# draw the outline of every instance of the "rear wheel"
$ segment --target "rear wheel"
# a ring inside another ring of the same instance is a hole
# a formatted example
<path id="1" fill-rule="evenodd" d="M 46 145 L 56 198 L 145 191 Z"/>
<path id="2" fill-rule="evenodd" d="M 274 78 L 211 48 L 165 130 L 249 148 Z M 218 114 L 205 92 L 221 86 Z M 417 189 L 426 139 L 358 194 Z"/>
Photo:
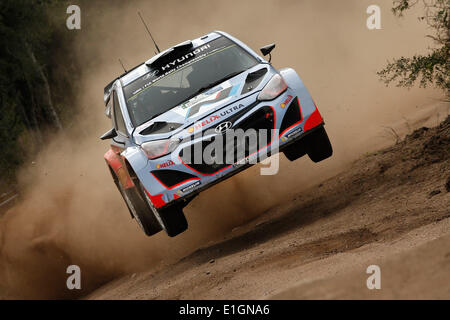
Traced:
<path id="1" fill-rule="evenodd" d="M 184 214 L 181 207 L 175 206 L 171 206 L 167 208 L 156 209 L 147 193 L 144 188 L 140 182 L 141 191 L 144 195 L 147 203 L 148 204 L 159 223 L 167 234 L 171 237 L 173 237 L 183 232 L 188 229 L 188 224 Z"/>

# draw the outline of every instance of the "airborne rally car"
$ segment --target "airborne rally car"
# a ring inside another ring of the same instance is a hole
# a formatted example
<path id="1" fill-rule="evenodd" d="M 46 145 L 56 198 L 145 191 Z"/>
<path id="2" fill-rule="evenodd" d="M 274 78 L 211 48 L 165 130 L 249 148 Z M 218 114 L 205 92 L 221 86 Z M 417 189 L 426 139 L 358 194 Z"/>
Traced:
<path id="1" fill-rule="evenodd" d="M 242 42 L 223 32 L 215 31 L 195 40 L 183 42 L 158 54 L 112 81 L 103 91 L 107 117 L 112 118 L 113 128 L 100 138 L 111 139 L 111 148 L 104 156 L 113 178 L 133 217 L 147 235 L 152 235 L 164 229 L 169 236 L 175 236 L 187 229 L 187 221 L 182 210 L 199 192 L 247 168 L 254 163 L 280 151 L 290 160 L 294 161 L 306 154 L 316 163 L 332 156 L 332 148 L 324 127 L 323 119 L 310 95 L 296 72 L 289 68 L 278 70 Z M 261 48 L 263 56 L 269 55 L 276 45 L 272 44 Z"/>

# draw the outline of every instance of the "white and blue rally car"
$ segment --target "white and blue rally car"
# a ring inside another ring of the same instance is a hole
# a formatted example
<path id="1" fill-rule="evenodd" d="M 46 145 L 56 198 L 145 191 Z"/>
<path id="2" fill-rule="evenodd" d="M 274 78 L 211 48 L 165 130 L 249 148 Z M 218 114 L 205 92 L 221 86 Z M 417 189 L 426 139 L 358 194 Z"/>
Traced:
<path id="1" fill-rule="evenodd" d="M 251 156 L 258 161 L 281 150 L 289 160 L 293 161 L 307 154 L 313 162 L 318 162 L 332 156 L 332 147 L 324 127 L 324 121 L 309 93 L 296 72 L 290 68 L 278 70 L 242 42 L 224 32 L 215 31 L 196 39 L 181 43 L 160 53 L 117 78 L 107 85 L 104 92 L 106 115 L 112 119 L 113 129 L 104 134 L 101 139 L 111 139 L 111 147 L 104 156 L 113 178 L 133 217 L 147 235 L 152 235 L 164 229 L 169 236 L 174 236 L 186 230 L 188 225 L 182 210 L 199 192 L 249 167 L 252 163 L 248 160 Z M 269 132 L 254 140 L 242 135 L 220 143 L 224 150 L 210 152 L 212 160 L 196 156 L 208 149 L 220 137 L 230 134 L 234 130 L 250 131 L 258 133 Z M 272 44 L 261 48 L 263 56 L 269 55 L 276 45 Z"/>

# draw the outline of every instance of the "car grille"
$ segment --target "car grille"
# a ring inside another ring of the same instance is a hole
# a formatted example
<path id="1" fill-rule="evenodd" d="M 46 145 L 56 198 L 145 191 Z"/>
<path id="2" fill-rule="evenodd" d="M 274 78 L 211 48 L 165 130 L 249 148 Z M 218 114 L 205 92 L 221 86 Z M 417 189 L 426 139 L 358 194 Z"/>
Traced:
<path id="1" fill-rule="evenodd" d="M 203 158 L 204 150 L 216 140 L 213 137 L 210 141 L 203 140 L 181 150 L 180 155 L 181 159 L 187 166 L 200 173 L 209 175 L 217 172 L 233 163 L 237 162 L 242 159 L 248 156 L 252 153 L 264 147 L 272 141 L 272 130 L 275 124 L 275 113 L 272 107 L 267 106 L 259 109 L 232 128 L 236 131 L 241 128 L 244 133 L 249 129 L 253 129 L 254 139 L 245 138 L 243 135 L 233 140 L 227 138 L 227 134 L 223 134 L 223 142 L 222 147 L 223 153 L 223 157 L 215 156 L 219 159 L 212 159 L 207 163 Z M 267 130 L 263 139 L 260 139 L 261 130 Z M 196 156 L 195 152 L 201 150 L 202 154 Z M 196 163 L 195 159 L 201 160 L 201 163 Z M 238 149 L 244 152 L 238 153 Z M 240 148 L 237 146 L 245 146 Z M 211 151 L 212 145 L 209 149 Z M 228 118 L 225 122 L 229 121 Z"/>

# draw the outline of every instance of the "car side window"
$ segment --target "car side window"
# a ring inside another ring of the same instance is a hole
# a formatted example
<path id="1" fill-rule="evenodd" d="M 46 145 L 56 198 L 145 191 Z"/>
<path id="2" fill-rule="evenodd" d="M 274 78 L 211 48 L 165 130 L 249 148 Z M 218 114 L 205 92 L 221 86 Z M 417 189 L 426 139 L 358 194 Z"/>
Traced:
<path id="1" fill-rule="evenodd" d="M 105 111 L 106 116 L 110 118 L 111 119 L 112 119 L 113 105 L 113 101 L 112 97 L 110 97 L 107 103 Z"/>
<path id="2" fill-rule="evenodd" d="M 120 107 L 116 91 L 113 91 L 113 105 L 114 113 L 113 111 L 114 123 L 116 131 L 120 133 L 125 136 L 127 136 L 127 132 L 122 113 Z"/>

